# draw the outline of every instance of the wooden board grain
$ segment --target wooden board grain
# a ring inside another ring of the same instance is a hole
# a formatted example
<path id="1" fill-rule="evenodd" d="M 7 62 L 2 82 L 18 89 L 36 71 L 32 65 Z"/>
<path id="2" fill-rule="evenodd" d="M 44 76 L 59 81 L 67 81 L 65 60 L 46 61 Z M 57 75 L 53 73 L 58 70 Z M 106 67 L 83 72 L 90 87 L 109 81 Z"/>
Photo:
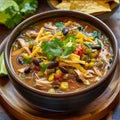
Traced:
<path id="1" fill-rule="evenodd" d="M 118 63 L 114 77 L 107 89 L 95 100 L 87 106 L 82 110 L 76 113 L 74 113 L 70 115 L 69 114 L 53 113 L 46 112 L 41 110 L 41 111 L 36 109 L 18 93 L 10 81 L 7 77 L 3 78 L 0 78 L 0 101 L 3 105 L 13 116 L 19 120 L 49 120 L 58 119 L 62 116 L 61 120 L 96 120 L 97 117 L 97 120 L 98 120 L 104 117 L 105 116 L 118 104 L 119 100 L 120 81 L 119 73 L 118 71 L 120 68 L 119 64 Z M 52 116 L 49 116 L 50 115 Z"/>

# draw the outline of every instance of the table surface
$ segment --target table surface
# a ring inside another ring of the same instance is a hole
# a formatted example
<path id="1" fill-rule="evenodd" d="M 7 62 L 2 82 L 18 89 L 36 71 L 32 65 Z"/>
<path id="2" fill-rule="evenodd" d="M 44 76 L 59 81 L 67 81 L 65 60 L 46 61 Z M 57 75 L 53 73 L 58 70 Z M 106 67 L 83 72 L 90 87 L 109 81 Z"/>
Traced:
<path id="1" fill-rule="evenodd" d="M 111 29 L 115 35 L 118 41 L 119 46 L 120 48 L 120 32 L 119 34 L 120 30 L 120 6 L 115 13 L 109 18 L 106 18 L 104 21 Z M 0 120 L 12 120 L 14 119 L 13 116 L 12 116 L 5 110 L 1 104 L 0 105 Z M 48 5 L 46 1 L 47 0 L 39 0 L 39 8 L 36 13 L 40 13 L 41 12 L 51 10 Z M 5 26 L 1 25 L 0 26 L 0 44 L 9 33 L 10 35 L 11 30 L 12 31 L 11 29 L 7 29 Z M 112 119 L 113 120 L 120 120 L 120 103 L 115 109 L 113 112 Z"/>

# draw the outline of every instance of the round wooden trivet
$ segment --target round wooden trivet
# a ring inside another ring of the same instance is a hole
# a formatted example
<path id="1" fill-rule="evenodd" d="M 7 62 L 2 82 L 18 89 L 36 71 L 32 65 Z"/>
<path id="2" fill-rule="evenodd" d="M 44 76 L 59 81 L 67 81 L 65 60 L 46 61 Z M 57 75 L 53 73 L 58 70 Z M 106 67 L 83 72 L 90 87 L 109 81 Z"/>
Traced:
<path id="1" fill-rule="evenodd" d="M 0 100 L 5 108 L 16 118 L 19 120 L 53 120 L 55 115 L 55 119 L 60 119 L 61 115 L 62 114 L 56 113 L 52 113 L 46 112 L 41 110 L 41 111 L 34 109 L 34 106 L 33 106 L 25 100 L 22 97 L 15 89 L 8 78 L 0 78 Z M 98 120 L 104 117 L 105 116 L 118 104 L 119 100 L 120 81 L 120 79 L 118 69 L 120 69 L 119 65 L 118 64 L 113 78 L 113 79 L 110 84 L 104 92 L 100 96 L 87 106 L 81 111 L 76 113 L 70 114 L 72 115 L 68 114 L 62 115 L 62 120 L 96 120 L 97 117 L 97 120 Z M 49 114 L 54 115 L 51 117 L 47 118 Z"/>

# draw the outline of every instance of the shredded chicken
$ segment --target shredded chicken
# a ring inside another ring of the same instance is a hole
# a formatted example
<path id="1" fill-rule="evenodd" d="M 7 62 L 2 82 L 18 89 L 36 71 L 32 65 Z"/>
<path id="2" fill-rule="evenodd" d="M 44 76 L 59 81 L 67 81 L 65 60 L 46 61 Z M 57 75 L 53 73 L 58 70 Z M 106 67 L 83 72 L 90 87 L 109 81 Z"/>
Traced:
<path id="1" fill-rule="evenodd" d="M 51 82 L 47 81 L 47 79 L 45 78 L 41 78 L 39 79 L 35 79 L 35 87 L 41 89 L 42 90 L 46 90 L 52 87 Z"/>
<path id="2" fill-rule="evenodd" d="M 23 73 L 25 69 L 25 67 L 17 70 L 17 71 L 21 73 Z"/>
<path id="3" fill-rule="evenodd" d="M 75 71 L 78 75 L 79 77 L 85 85 L 90 85 L 90 82 L 84 78 L 84 74 L 82 73 L 77 69 Z"/>
<path id="4" fill-rule="evenodd" d="M 36 38 L 38 34 L 35 30 L 30 30 L 26 32 L 26 35 L 29 37 Z"/>
<path id="5" fill-rule="evenodd" d="M 96 74 L 97 75 L 101 77 L 102 77 L 102 75 L 100 71 L 99 71 L 97 67 L 93 67 L 94 70 Z"/>
<path id="6" fill-rule="evenodd" d="M 86 78 L 93 78 L 94 76 L 94 71 L 92 70 L 87 70 L 86 74 L 84 74 L 82 75 Z"/>
<path id="7" fill-rule="evenodd" d="M 49 23 L 45 23 L 44 27 L 49 29 L 52 30 L 56 30 L 57 28 L 55 25 L 54 27 L 50 21 Z"/>
<path id="8" fill-rule="evenodd" d="M 19 44 L 20 44 L 20 46 L 24 48 L 29 55 L 31 52 L 24 40 L 25 39 L 19 38 L 17 39 Z"/>

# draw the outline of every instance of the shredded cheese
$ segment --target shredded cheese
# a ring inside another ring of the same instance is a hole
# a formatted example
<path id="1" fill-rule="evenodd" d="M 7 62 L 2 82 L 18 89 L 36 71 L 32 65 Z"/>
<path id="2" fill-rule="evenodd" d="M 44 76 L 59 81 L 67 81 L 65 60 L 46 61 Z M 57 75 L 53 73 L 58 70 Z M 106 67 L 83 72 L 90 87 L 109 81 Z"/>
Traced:
<path id="1" fill-rule="evenodd" d="M 44 27 L 41 27 L 41 28 L 35 40 L 37 43 L 38 41 L 42 35 L 44 31 Z"/>
<path id="2" fill-rule="evenodd" d="M 40 51 L 40 47 L 38 45 L 32 53 L 31 53 L 29 57 L 31 58 L 34 57 L 37 52 Z"/>
<path id="3" fill-rule="evenodd" d="M 71 25 L 72 23 L 72 21 L 67 21 L 69 22 L 65 23 L 66 28 L 67 27 Z"/>
<path id="4" fill-rule="evenodd" d="M 49 38 L 53 35 L 49 35 L 42 37 L 38 39 L 38 42 L 40 42 L 40 41 L 48 39 L 49 41 Z"/>
<path id="5" fill-rule="evenodd" d="M 56 37 L 61 35 L 62 34 L 60 30 L 59 32 L 53 35 L 52 38 L 49 39 L 52 40 L 56 38 Z"/>
<path id="6" fill-rule="evenodd" d="M 80 32 L 76 35 L 76 38 L 80 39 L 83 38 L 83 40 L 91 42 L 94 44 L 97 44 L 95 42 L 84 34 Z"/>

